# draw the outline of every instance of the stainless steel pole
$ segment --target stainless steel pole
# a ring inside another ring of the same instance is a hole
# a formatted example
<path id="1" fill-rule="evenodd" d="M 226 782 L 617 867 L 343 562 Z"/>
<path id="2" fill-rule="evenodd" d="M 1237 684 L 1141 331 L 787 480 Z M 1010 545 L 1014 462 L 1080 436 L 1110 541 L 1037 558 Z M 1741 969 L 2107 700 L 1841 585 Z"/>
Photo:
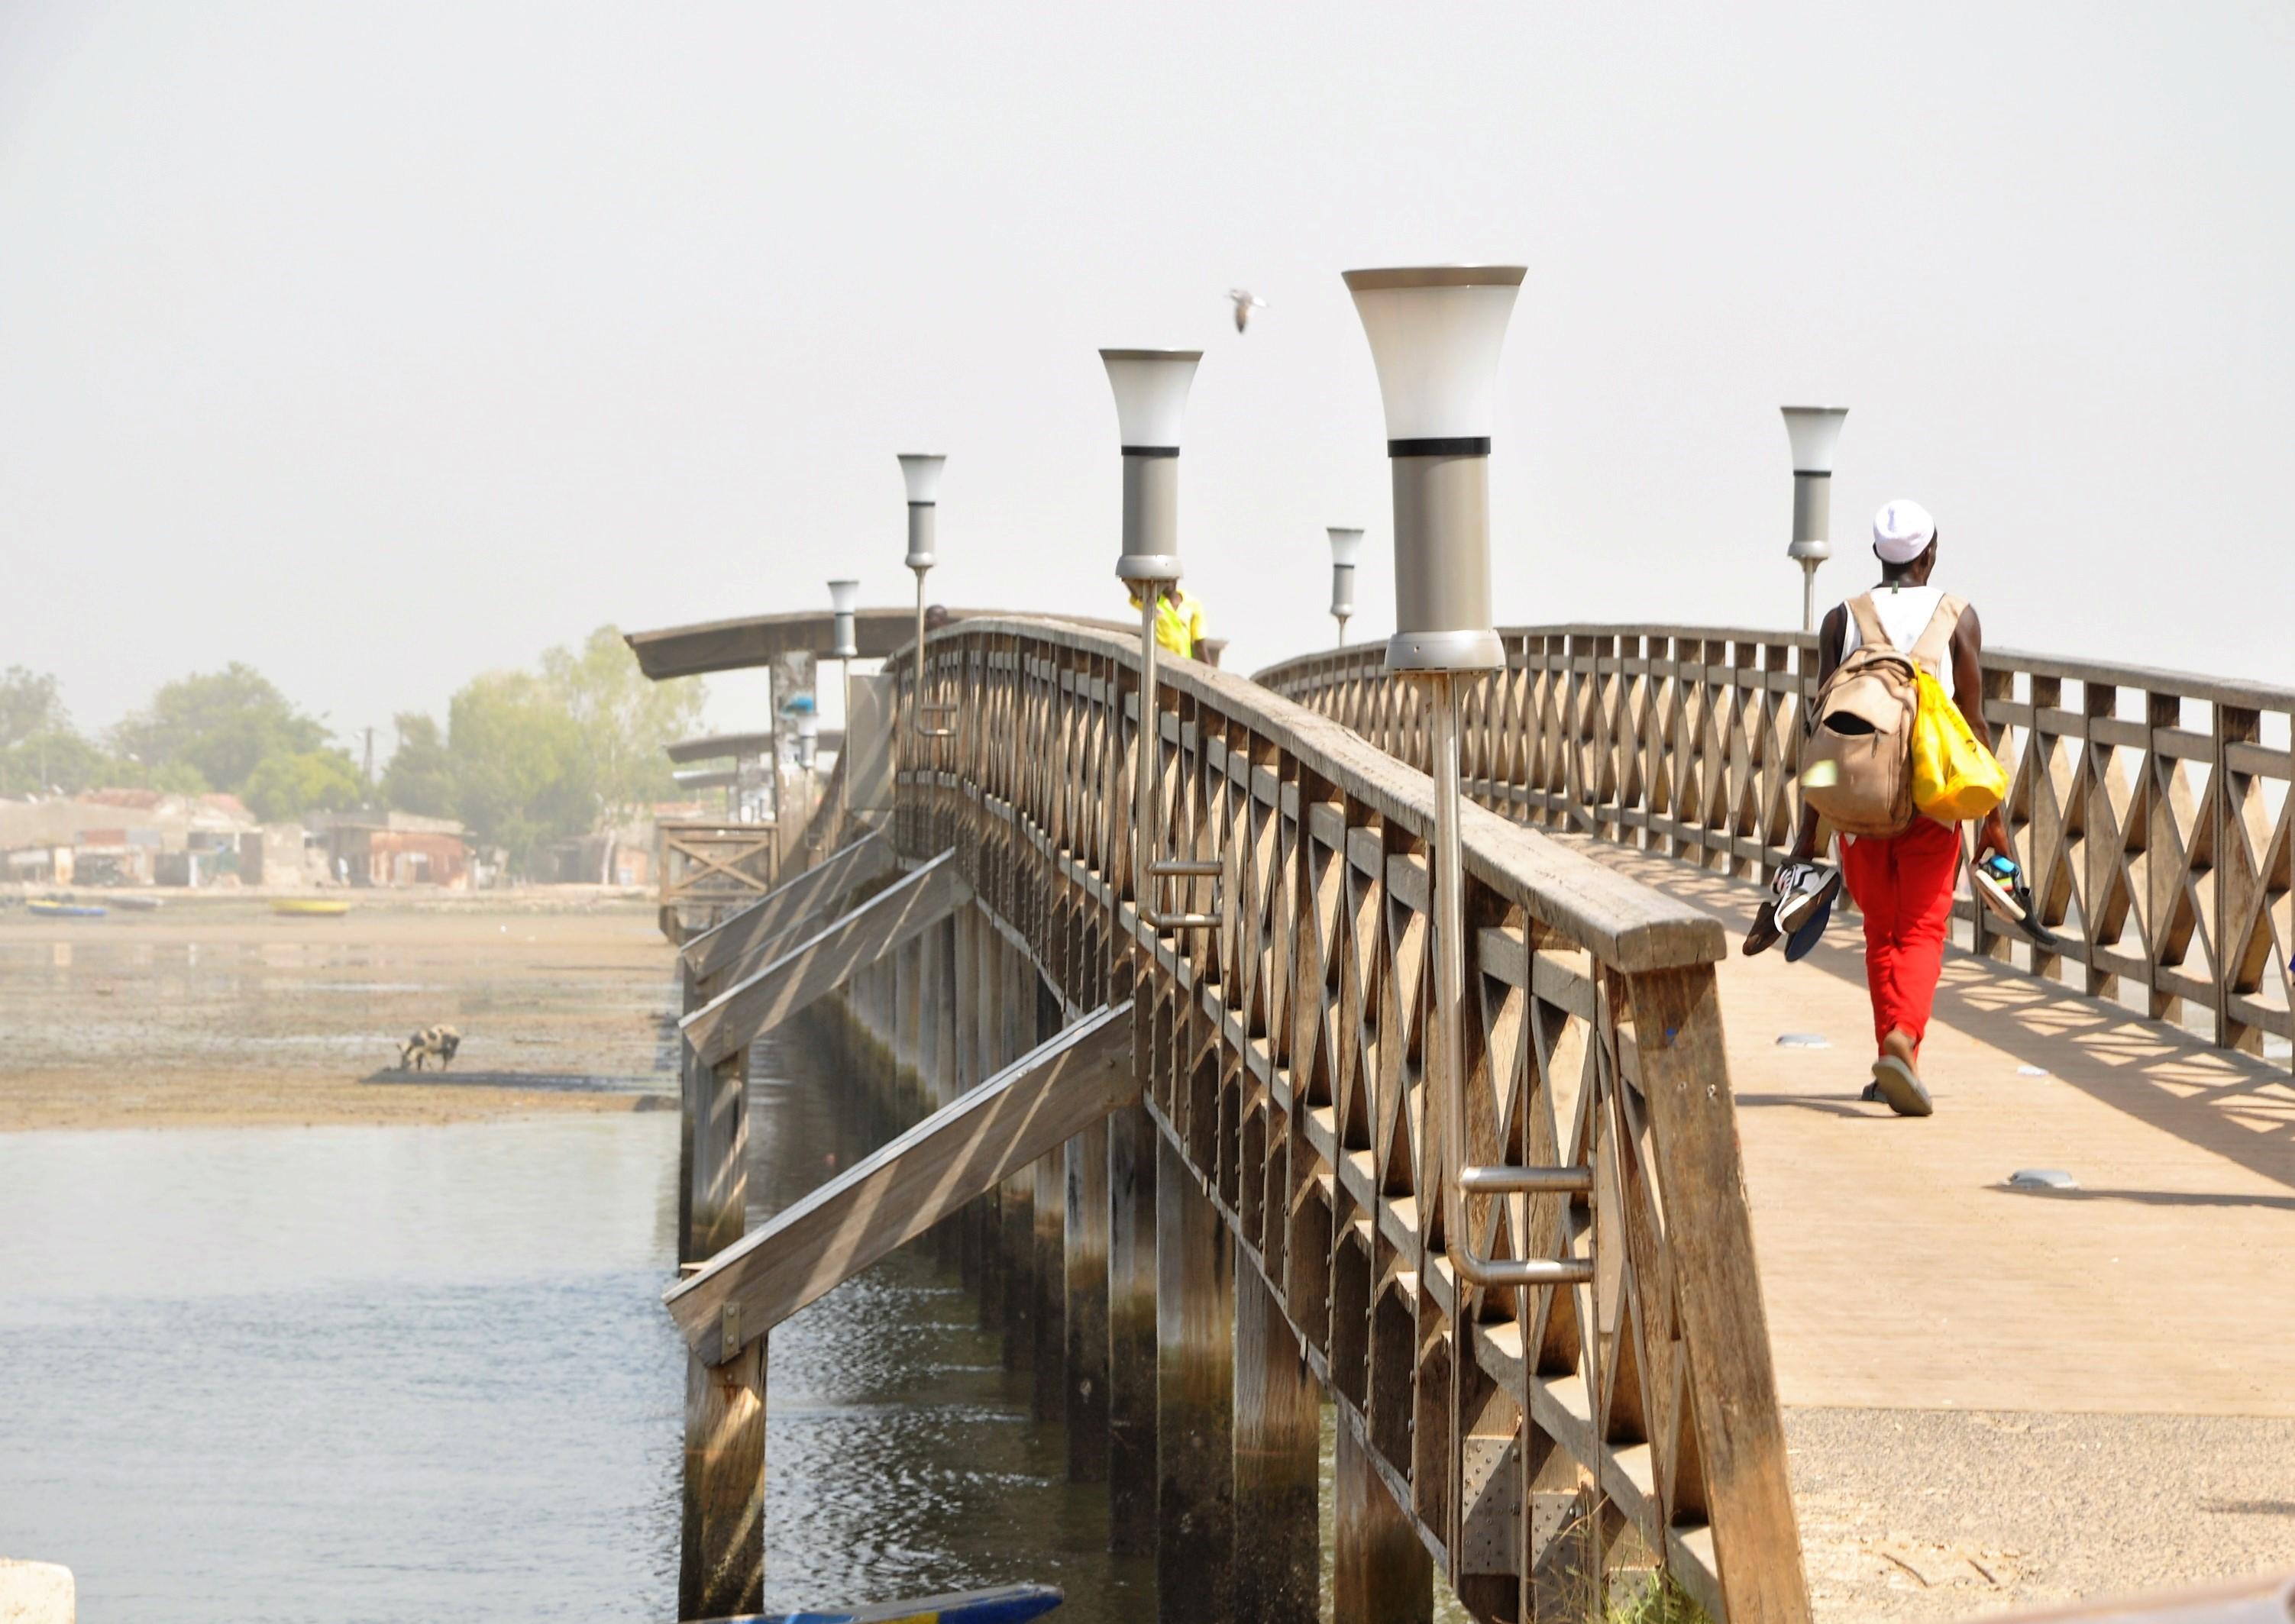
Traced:
<path id="1" fill-rule="evenodd" d="M 1459 820 L 1460 803 L 1456 679 L 1449 671 L 1427 674 L 1425 692 L 1433 712 L 1432 738 L 1435 811 L 1433 915 L 1436 963 L 1436 1063 L 1440 1068 L 1447 1175 L 1443 1180 L 1448 1253 L 1453 1257 L 1474 1250 L 1466 1225 L 1463 1187 L 1458 1173 L 1469 1161 L 1466 1141 L 1466 1110 L 1461 1024 L 1463 999 L 1463 905 Z"/>
<path id="2" fill-rule="evenodd" d="M 1160 844 L 1156 833 L 1156 801 L 1155 783 L 1159 721 L 1157 707 L 1159 649 L 1156 637 L 1157 602 L 1164 583 L 1142 581 L 1141 655 L 1135 779 L 1133 890 L 1136 908 L 1143 917 L 1160 911 L 1159 886 L 1153 870 Z"/>
<path id="3" fill-rule="evenodd" d="M 926 576 L 928 571 L 920 567 L 914 571 L 917 585 L 915 627 L 915 653 L 916 669 L 912 725 L 921 736 L 924 730 L 926 712 L 925 691 Z"/>

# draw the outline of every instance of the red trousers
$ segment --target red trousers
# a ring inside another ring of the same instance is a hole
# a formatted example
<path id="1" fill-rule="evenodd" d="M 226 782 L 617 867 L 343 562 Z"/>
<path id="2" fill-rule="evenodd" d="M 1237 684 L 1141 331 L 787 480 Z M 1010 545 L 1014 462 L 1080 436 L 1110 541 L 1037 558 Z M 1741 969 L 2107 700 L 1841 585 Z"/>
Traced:
<path id="1" fill-rule="evenodd" d="M 1862 914 L 1866 939 L 1868 988 L 1874 1016 L 1876 1044 L 1893 1029 L 1903 1029 L 1918 1049 L 1925 1032 L 1941 969 L 1961 851 L 1958 829 L 1920 816 L 1905 832 L 1893 837 L 1843 837 L 1842 865 L 1845 885 Z"/>

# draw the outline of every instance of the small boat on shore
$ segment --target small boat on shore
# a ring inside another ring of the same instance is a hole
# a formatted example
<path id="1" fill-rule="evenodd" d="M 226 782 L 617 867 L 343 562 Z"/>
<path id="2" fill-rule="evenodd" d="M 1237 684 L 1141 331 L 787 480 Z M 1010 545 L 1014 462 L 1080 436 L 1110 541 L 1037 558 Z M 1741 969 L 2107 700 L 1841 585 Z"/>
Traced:
<path id="1" fill-rule="evenodd" d="M 30 899 L 26 904 L 28 912 L 36 917 L 48 918 L 94 918 L 105 917 L 109 910 L 102 906 L 80 902 L 66 898 L 42 897 Z"/>
<path id="2" fill-rule="evenodd" d="M 120 894 L 113 897 L 109 905 L 118 910 L 141 912 L 149 912 L 159 910 L 165 902 L 163 898 L 135 894 Z"/>
<path id="3" fill-rule="evenodd" d="M 750 1614 L 714 1620 L 709 1624 L 1021 1624 L 1062 1604 L 1065 1593 L 1056 1587 L 1033 1584 L 1018 1584 L 979 1590 L 855 1606 L 831 1606 L 793 1612 Z"/>
<path id="4" fill-rule="evenodd" d="M 302 918 L 336 918 L 347 914 L 352 905 L 347 901 L 324 898 L 275 898 L 271 904 L 271 911 L 277 916 Z"/>

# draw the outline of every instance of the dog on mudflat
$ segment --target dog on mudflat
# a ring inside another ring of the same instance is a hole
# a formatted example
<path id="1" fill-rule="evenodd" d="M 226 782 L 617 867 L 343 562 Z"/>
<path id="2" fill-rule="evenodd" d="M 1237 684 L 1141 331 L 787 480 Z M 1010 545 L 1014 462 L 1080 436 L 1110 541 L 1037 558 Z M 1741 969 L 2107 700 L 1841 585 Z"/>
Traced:
<path id="1" fill-rule="evenodd" d="M 439 1024 L 427 1027 L 415 1033 L 400 1047 L 399 1070 L 423 1070 L 428 1058 L 437 1058 L 443 1071 L 456 1056 L 462 1036 L 452 1026 Z"/>

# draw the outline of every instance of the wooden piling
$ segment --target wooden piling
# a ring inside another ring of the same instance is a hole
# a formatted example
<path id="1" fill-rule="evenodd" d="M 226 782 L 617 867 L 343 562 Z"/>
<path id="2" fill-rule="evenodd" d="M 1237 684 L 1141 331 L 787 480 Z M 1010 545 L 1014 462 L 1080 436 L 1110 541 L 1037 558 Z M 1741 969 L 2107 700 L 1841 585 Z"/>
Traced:
<path id="1" fill-rule="evenodd" d="M 1064 1408 L 1070 1481 L 1083 1483 L 1106 1481 L 1108 1469 L 1109 1261 L 1108 1129 L 1102 1121 L 1069 1141 L 1064 1155 L 1064 1227 L 1066 1372 Z"/>
<path id="2" fill-rule="evenodd" d="M 1061 1422 L 1065 1417 L 1067 1383 L 1066 1374 L 1065 1154 L 1056 1153 L 1039 1158 L 1033 1170 L 1033 1283 L 1034 1287 L 1033 1415 L 1039 1422 Z"/>
<path id="3" fill-rule="evenodd" d="M 1180 1153 L 1159 1138 L 1156 1222 L 1156 1414 L 1157 1465 L 1156 1571 L 1159 1619 L 1169 1624 L 1196 1624 L 1230 1617 L 1236 1531 L 1233 1440 L 1233 1367 L 1234 1285 L 1232 1238 L 1220 1212 L 1195 1181 Z"/>
<path id="4" fill-rule="evenodd" d="M 1433 1624 L 1432 1557 L 1380 1476 L 1352 1412 L 1343 1403 L 1335 1415 L 1334 1624 Z"/>
<path id="5" fill-rule="evenodd" d="M 688 1191 L 682 1204 L 689 1215 L 689 1257 L 684 1261 L 706 1260 L 743 1235 L 747 1166 L 747 1049 L 744 1048 L 712 1066 L 701 1064 L 686 1050 L 690 1085 L 691 1153 Z"/>
<path id="6" fill-rule="evenodd" d="M 1156 1296 L 1157 1129 L 1143 1106 L 1133 1105 L 1120 1108 L 1108 1118 L 1108 1281 L 1107 1480 L 1109 1487 L 1110 1549 L 1119 1555 L 1148 1555 L 1156 1549 L 1158 1467 L 1156 1426 Z M 1134 1036 L 1136 1053 L 1145 1033 Z M 1135 1011 L 1140 1027 L 1147 1017 Z"/>
<path id="7" fill-rule="evenodd" d="M 683 1620 L 760 1612 L 763 1604 L 766 1339 L 760 1336 L 723 1365 L 711 1366 L 689 1356 L 678 1618 Z"/>
<path id="8" fill-rule="evenodd" d="M 1316 1624 L 1319 1603 L 1319 1397 L 1302 1348 L 1258 1268 L 1238 1263 L 1235 1287 L 1234 1468 L 1236 1541 L 1233 1616 L 1241 1624 Z"/>

